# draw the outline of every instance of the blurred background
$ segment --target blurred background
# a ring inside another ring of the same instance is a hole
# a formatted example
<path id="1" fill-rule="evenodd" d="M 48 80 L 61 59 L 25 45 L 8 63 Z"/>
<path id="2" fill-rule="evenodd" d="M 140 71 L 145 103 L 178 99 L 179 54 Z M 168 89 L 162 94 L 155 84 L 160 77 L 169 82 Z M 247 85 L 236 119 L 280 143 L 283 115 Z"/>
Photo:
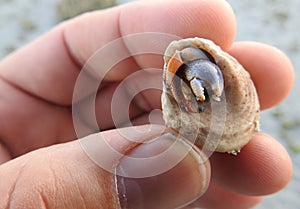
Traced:
<path id="1" fill-rule="evenodd" d="M 280 49 L 288 55 L 294 65 L 296 76 L 296 80 L 292 91 L 288 98 L 278 106 L 263 112 L 261 119 L 261 125 L 262 131 L 266 132 L 277 138 L 288 150 L 292 158 L 294 166 L 294 170 L 293 179 L 285 189 L 273 195 L 268 196 L 256 209 L 280 209 L 285 208 L 294 209 L 299 208 L 300 186 L 300 141 L 297 139 L 300 134 L 300 110 L 299 106 L 300 100 L 300 68 L 300 12 L 300 0 L 245 0 L 241 1 L 235 0 L 228 0 L 236 13 L 238 27 L 236 40 L 249 40 L 263 42 L 274 46 Z M 23 0 L 0 0 L 0 60 L 16 49 L 24 45 L 45 32 L 55 25 L 64 20 L 86 11 L 105 8 L 130 1 L 131 0 Z"/>

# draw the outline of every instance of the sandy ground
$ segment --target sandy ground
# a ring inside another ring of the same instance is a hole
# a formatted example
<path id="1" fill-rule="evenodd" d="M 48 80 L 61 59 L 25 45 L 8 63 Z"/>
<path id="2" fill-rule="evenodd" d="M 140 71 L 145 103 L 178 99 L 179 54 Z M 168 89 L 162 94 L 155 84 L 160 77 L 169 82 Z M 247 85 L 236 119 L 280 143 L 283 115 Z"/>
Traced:
<path id="1" fill-rule="evenodd" d="M 236 40 L 252 40 L 267 43 L 277 47 L 286 53 L 290 58 L 295 68 L 296 74 L 296 81 L 293 90 L 287 99 L 277 107 L 263 112 L 261 122 L 262 126 L 262 130 L 276 137 L 288 150 L 292 157 L 295 168 L 293 179 L 286 189 L 276 194 L 269 196 L 256 208 L 259 209 L 269 208 L 278 209 L 284 208 L 295 209 L 299 207 L 300 181 L 300 142 L 298 139 L 300 132 L 300 109 L 298 107 L 300 100 L 300 80 L 299 76 L 300 72 L 300 34 L 299 30 L 300 26 L 300 1 L 296 0 L 245 0 L 241 1 L 233 0 L 228 0 L 236 13 L 238 25 L 238 31 Z M 57 23 L 57 4 L 62 0 L 0 0 L 0 59 L 15 49 L 27 43 L 48 30 Z M 130 0 L 119 0 L 118 2 L 125 2 Z"/>

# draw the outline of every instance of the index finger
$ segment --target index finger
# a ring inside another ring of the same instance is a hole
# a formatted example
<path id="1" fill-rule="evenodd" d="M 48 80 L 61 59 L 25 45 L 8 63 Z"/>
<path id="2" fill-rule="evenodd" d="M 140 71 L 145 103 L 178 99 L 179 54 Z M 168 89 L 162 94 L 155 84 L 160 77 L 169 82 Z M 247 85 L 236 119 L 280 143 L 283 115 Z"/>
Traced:
<path id="1" fill-rule="evenodd" d="M 234 43 L 229 51 L 249 72 L 257 90 L 259 97 L 261 109 L 262 110 L 272 107 L 276 105 L 286 98 L 290 91 L 292 87 L 294 80 L 294 73 L 292 64 L 286 55 L 282 52 L 274 47 L 269 46 L 264 44 L 252 42 L 238 42 Z"/>
<path id="2" fill-rule="evenodd" d="M 67 105 L 71 104 L 73 91 L 76 79 L 83 65 L 91 56 L 97 50 L 111 41 L 126 35 L 144 32 L 160 32 L 172 34 L 182 37 L 199 36 L 208 38 L 213 40 L 224 49 L 229 48 L 235 33 L 235 24 L 233 12 L 225 1 L 219 1 L 215 0 L 209 1 L 187 0 L 189 1 L 139 1 L 130 4 L 99 12 L 90 13 L 60 25 L 34 42 L 13 54 L 9 57 L 0 63 L 0 76 L 13 85 L 35 96 L 57 104 Z M 116 71 L 119 78 L 125 77 L 129 73 L 140 68 L 136 63 L 134 58 L 130 58 L 121 63 Z M 119 51 L 128 52 L 131 46 L 125 44 L 119 47 Z M 162 59 L 155 59 L 156 64 L 162 64 Z M 142 64 L 146 59 L 137 61 Z M 150 64 L 155 64 L 152 60 Z"/>

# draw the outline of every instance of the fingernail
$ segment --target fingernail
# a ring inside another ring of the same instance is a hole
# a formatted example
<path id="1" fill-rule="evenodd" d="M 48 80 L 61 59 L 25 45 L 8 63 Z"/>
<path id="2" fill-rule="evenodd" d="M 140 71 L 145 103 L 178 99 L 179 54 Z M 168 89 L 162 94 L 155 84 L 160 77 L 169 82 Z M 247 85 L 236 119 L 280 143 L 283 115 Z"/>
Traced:
<path id="1" fill-rule="evenodd" d="M 190 143 L 178 138 L 171 134 L 165 134 L 150 142 L 142 144 L 122 158 L 116 169 L 116 183 L 121 207 L 128 209 L 176 208 L 189 203 L 202 195 L 206 190 L 208 186 L 210 178 L 210 166 L 206 157 L 201 153 L 199 149 L 195 147 Z"/>

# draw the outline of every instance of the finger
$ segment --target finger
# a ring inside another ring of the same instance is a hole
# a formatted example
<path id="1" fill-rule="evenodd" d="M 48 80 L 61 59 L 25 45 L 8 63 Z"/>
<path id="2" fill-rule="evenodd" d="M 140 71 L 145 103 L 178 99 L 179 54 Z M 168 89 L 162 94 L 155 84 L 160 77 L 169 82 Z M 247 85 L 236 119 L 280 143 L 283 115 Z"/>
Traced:
<path id="1" fill-rule="evenodd" d="M 190 205 L 190 207 L 211 208 L 215 208 L 230 209 L 234 208 L 243 209 L 247 209 L 252 208 L 260 202 L 261 202 L 262 198 L 263 197 L 257 196 L 248 196 L 239 194 L 226 190 L 215 183 L 216 182 L 211 181 L 208 189 L 205 194 L 198 199 Z"/>
<path id="2" fill-rule="evenodd" d="M 226 189 L 238 193 L 246 195 L 265 195 L 277 192 L 285 186 L 287 185 L 292 175 L 292 165 L 290 157 L 282 145 L 270 136 L 262 133 L 258 133 L 253 136 L 251 141 L 245 146 L 237 156 L 233 156 L 226 154 L 214 154 L 211 160 L 213 174 L 212 177 L 217 183 Z"/>
<path id="3" fill-rule="evenodd" d="M 260 101 L 261 109 L 266 109 L 276 105 L 286 98 L 292 87 L 294 80 L 294 76 L 293 67 L 289 59 L 282 52 L 275 48 L 264 44 L 251 42 L 239 42 L 234 44 L 233 44 L 229 52 L 248 70 L 253 80 L 257 90 L 259 97 Z"/>
<path id="4" fill-rule="evenodd" d="M 147 2 L 147 8 L 142 14 L 138 14 L 138 24 L 142 23 L 140 27 L 136 27 L 136 24 L 131 24 L 126 27 L 126 22 L 130 22 L 134 23 L 137 21 L 136 16 L 131 14 L 143 9 L 146 4 L 146 1 L 135 4 L 123 11 L 120 21 L 120 29 L 124 35 L 143 32 L 161 32 L 175 35 L 181 38 L 195 37 L 196 36 L 213 40 L 218 45 L 227 50 L 234 40 L 236 30 L 235 19 L 232 9 L 226 1 L 193 1 L 195 0 L 181 1 L 152 1 L 151 3 Z M 136 57 L 135 59 L 142 68 L 153 67 L 161 68 L 163 64 L 162 55 L 170 41 L 159 43 L 152 40 L 142 40 L 140 42 L 130 41 L 125 43 L 130 52 L 134 52 L 137 47 L 148 45 L 147 43 L 151 43 L 152 47 L 159 44 L 162 45 L 161 53 L 157 56 L 149 55 L 144 55 Z"/>
<path id="5" fill-rule="evenodd" d="M 0 208 L 6 208 L 10 207 L 15 208 L 57 208 L 58 205 L 61 208 L 97 208 L 94 204 L 103 205 L 103 208 L 118 208 L 117 199 L 114 195 L 115 191 L 109 183 L 113 180 L 112 176 L 97 167 L 83 152 L 77 141 L 67 144 L 61 144 L 57 146 L 37 150 L 8 162 L 0 166 L 1 187 Z"/>
<path id="6" fill-rule="evenodd" d="M 112 85 L 99 91 L 95 102 L 96 108 L 96 112 L 95 116 L 92 115 L 88 115 L 86 109 L 93 108 L 86 106 L 90 103 L 81 103 L 80 115 L 85 116 L 84 120 L 93 125 L 93 118 L 96 117 L 98 122 L 97 124 L 102 130 L 114 127 L 121 127 L 125 124 L 128 124 L 137 117 L 148 113 L 156 109 L 161 109 L 161 101 L 160 99 L 162 91 L 162 75 L 161 70 L 156 70 L 141 70 L 129 76 L 120 83 L 115 83 Z M 140 125 L 143 123 L 137 123 Z"/>
<path id="7" fill-rule="evenodd" d="M 0 204 L 1 208 L 11 207 L 16 208 L 44 207 L 53 209 L 58 205 L 63 208 L 120 208 L 120 202 L 123 207 L 138 208 L 143 204 L 143 208 L 174 208 L 187 203 L 201 195 L 207 188 L 210 174 L 209 163 L 201 160 L 202 156 L 198 150 L 191 149 L 191 143 L 176 139 L 171 135 L 161 135 L 162 127 L 144 126 L 109 131 L 89 136 L 79 140 L 34 151 L 0 166 Z M 180 160 L 175 162 L 174 159 Z"/>
<path id="8" fill-rule="evenodd" d="M 65 23 L 61 25 L 24 48 L 16 52 L 0 63 L 0 76 L 14 85 L 29 93 L 52 102 L 65 105 L 71 103 L 72 95 L 77 76 L 83 64 L 99 49 L 110 42 L 125 35 L 142 32 L 158 32 L 176 35 L 182 37 L 200 36 L 212 39 L 218 44 L 224 48 L 229 48 L 235 33 L 235 24 L 233 12 L 225 1 L 204 1 L 190 0 L 188 1 L 159 1 L 155 2 L 141 1 L 107 10 L 88 14 Z M 118 79 L 124 77 L 129 73 L 135 70 L 139 69 L 132 58 L 128 58 L 115 68 L 119 68 L 114 75 Z M 130 42 L 126 47 L 123 43 L 118 45 L 118 51 L 108 51 L 108 54 L 94 65 L 101 66 L 114 54 L 125 56 L 130 55 Z M 162 64 L 162 58 L 159 58 L 159 64 Z"/>
<path id="9" fill-rule="evenodd" d="M 0 121 L 0 140 L 13 158 L 30 151 L 44 146 L 48 146 L 54 143 L 59 143 L 77 139 L 74 129 L 70 108 L 56 105 L 43 101 L 35 97 L 24 94 L 24 92 L 19 89 L 0 79 L 0 93 L 1 97 L 0 104 L 0 110 L 1 114 Z"/>

